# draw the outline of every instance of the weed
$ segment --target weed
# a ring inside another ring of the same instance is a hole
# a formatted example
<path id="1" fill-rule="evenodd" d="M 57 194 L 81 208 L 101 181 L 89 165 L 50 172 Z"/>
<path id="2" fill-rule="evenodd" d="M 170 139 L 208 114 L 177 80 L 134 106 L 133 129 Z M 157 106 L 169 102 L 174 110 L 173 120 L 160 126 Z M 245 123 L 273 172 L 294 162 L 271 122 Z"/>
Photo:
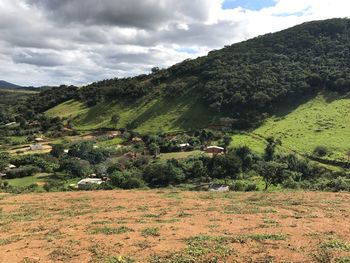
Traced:
<path id="1" fill-rule="evenodd" d="M 117 234 L 121 234 L 129 232 L 133 232 L 134 230 L 125 226 L 122 226 L 117 228 L 104 226 L 105 227 L 100 227 L 94 228 L 91 232 L 90 230 L 90 234 L 103 234 L 108 235 Z"/>
<path id="2" fill-rule="evenodd" d="M 337 239 L 333 239 L 335 240 L 332 240 L 325 242 L 321 244 L 321 249 L 335 250 L 342 251 L 350 252 L 350 244 L 347 243 L 342 240 Z"/>
<path id="3" fill-rule="evenodd" d="M 160 228 L 158 227 L 151 227 L 143 229 L 141 233 L 143 237 L 144 235 L 144 237 L 151 236 L 160 236 Z"/>
<path id="4" fill-rule="evenodd" d="M 0 239 L 0 246 L 2 246 L 17 242 L 23 239 L 18 235 L 13 235 L 15 236 L 12 236 L 8 238 L 4 239 Z"/>

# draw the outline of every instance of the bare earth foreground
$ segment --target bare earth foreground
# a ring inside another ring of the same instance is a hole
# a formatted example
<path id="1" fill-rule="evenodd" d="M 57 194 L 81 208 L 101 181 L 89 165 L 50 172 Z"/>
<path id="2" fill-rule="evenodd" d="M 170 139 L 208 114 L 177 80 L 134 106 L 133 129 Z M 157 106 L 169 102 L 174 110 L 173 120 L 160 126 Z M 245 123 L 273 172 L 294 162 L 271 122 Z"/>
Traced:
<path id="1" fill-rule="evenodd" d="M 110 191 L 51 193 L 20 195 L 0 194 L 0 262 L 164 262 L 350 262 L 350 193 L 317 193 L 313 192 L 267 193 L 224 193 L 161 191 L 152 191 Z"/>

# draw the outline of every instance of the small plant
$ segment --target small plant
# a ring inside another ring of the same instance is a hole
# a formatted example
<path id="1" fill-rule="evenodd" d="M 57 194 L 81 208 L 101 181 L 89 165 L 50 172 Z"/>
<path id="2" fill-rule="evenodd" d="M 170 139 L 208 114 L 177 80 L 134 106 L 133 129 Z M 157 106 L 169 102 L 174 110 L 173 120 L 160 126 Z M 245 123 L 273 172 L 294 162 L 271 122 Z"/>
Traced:
<path id="1" fill-rule="evenodd" d="M 323 243 L 321 246 L 322 249 L 335 250 L 341 251 L 350 252 L 350 244 L 347 243 L 342 240 L 336 239 L 335 240 L 331 240 Z"/>
<path id="2" fill-rule="evenodd" d="M 103 234 L 108 235 L 117 234 L 121 234 L 129 232 L 133 232 L 134 230 L 125 226 L 123 226 L 116 228 L 104 226 L 105 227 L 100 227 L 96 228 L 91 231 L 91 234 Z"/>
<path id="3" fill-rule="evenodd" d="M 143 237 L 144 235 L 144 237 L 151 236 L 160 236 L 160 228 L 158 227 L 151 227 L 143 229 L 141 233 Z"/>

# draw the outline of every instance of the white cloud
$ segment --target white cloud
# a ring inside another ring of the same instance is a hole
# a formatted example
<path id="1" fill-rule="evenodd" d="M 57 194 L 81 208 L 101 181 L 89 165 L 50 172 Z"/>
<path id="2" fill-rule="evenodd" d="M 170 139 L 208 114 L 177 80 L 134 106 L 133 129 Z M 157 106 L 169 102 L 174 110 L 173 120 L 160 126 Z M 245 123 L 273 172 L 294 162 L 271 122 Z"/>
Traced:
<path id="1" fill-rule="evenodd" d="M 350 1 L 342 0 L 276 0 L 276 5 L 256 11 L 241 8 L 231 9 L 222 9 L 223 0 L 113 0 L 102 0 L 98 1 L 90 0 L 0 0 L 0 78 L 23 85 L 70 84 L 83 84 L 106 78 L 129 76 L 149 72 L 152 66 L 166 67 L 190 57 L 205 55 L 208 51 L 262 34 L 277 31 L 307 21 L 338 17 L 350 17 Z"/>

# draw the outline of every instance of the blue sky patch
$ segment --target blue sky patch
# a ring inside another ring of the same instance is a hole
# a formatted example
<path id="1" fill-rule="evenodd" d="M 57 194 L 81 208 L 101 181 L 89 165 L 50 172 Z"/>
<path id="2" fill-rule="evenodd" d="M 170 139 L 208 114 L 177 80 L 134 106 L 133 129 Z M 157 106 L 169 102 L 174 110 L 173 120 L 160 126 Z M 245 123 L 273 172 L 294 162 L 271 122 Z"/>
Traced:
<path id="1" fill-rule="evenodd" d="M 185 48 L 180 48 L 176 49 L 176 51 L 184 53 L 192 54 L 196 54 L 197 52 L 198 51 L 192 48 L 183 47 Z"/>
<path id="2" fill-rule="evenodd" d="M 271 7 L 275 5 L 277 1 L 273 0 L 225 0 L 222 7 L 224 8 L 222 9 L 233 9 L 239 7 L 241 7 L 245 9 L 248 9 L 257 11 L 267 7 Z"/>

